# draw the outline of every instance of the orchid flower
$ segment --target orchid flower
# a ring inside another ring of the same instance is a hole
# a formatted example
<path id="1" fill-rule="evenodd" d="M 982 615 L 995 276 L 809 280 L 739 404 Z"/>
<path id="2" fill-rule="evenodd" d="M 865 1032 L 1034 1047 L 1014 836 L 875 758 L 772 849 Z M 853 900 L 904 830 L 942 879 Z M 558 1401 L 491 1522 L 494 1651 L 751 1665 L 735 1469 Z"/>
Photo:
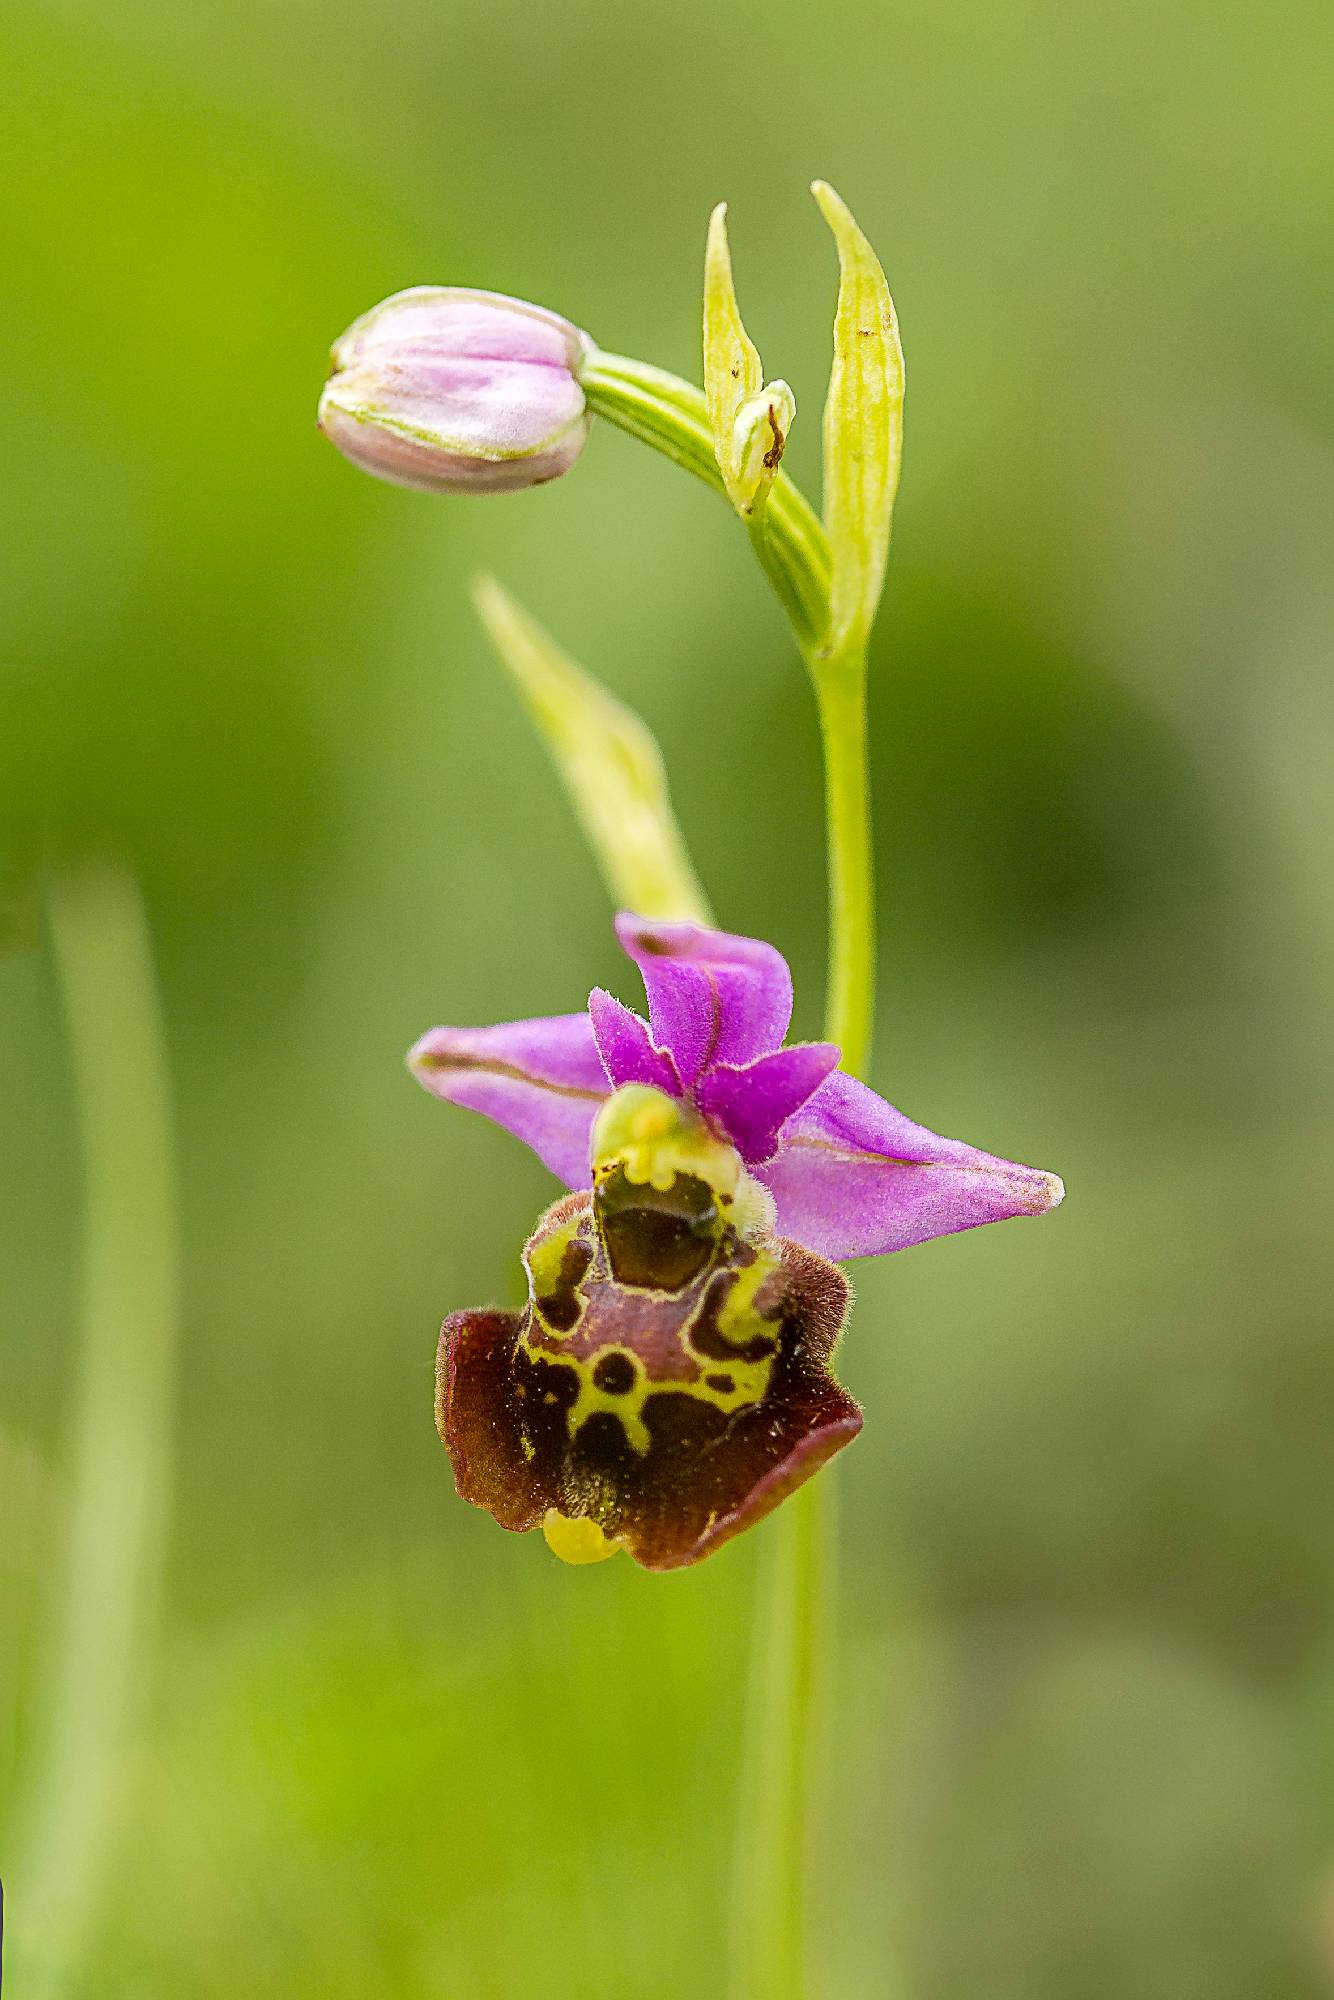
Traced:
<path id="1" fill-rule="evenodd" d="M 832 1260 L 886 1253 L 982 1223 L 1050 1210 L 1064 1193 L 1057 1177 L 1006 1161 L 918 1126 L 840 1068 L 832 1043 L 784 1044 L 793 1005 L 789 967 L 769 943 L 685 923 L 650 924 L 622 914 L 616 933 L 645 981 L 648 1020 L 596 988 L 585 1012 L 472 1028 L 435 1028 L 417 1043 L 408 1060 L 434 1094 L 482 1113 L 524 1141 L 574 1193 L 548 1211 L 524 1250 L 530 1297 L 523 1313 L 456 1313 L 442 1332 L 437 1415 L 461 1491 L 512 1530 L 544 1526 L 549 1543 L 569 1561 L 596 1560 L 622 1547 L 651 1569 L 693 1562 L 766 1513 L 860 1429 L 861 1413 L 827 1368 L 847 1311 L 847 1285 Z"/>
<path id="2" fill-rule="evenodd" d="M 732 1143 L 752 1175 L 774 1195 L 778 1232 L 833 1260 L 883 1254 L 989 1222 L 1046 1212 L 1062 1199 L 1063 1184 L 1051 1174 L 1008 1162 L 915 1124 L 862 1083 L 838 1070 L 839 1050 L 827 1042 L 783 1046 L 792 1008 L 792 979 L 782 954 L 763 941 L 684 924 L 646 924 L 624 914 L 615 923 L 619 940 L 644 977 L 648 1022 L 600 988 L 592 992 L 586 1012 L 472 1028 L 437 1027 L 417 1042 L 408 1059 L 420 1082 L 443 1099 L 479 1111 L 526 1143 L 569 1189 L 590 1186 L 589 1141 L 596 1114 L 615 1088 L 641 1083 L 693 1102 L 707 1123 Z"/>

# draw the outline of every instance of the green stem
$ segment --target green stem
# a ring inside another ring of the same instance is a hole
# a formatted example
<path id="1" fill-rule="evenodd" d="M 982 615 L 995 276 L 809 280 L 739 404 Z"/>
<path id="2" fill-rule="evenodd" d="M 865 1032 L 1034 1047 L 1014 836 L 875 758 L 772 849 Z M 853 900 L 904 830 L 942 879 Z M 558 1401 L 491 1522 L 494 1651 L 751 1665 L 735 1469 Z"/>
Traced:
<path id="1" fill-rule="evenodd" d="M 829 1543 L 827 1478 L 805 1484 L 779 1512 L 768 1532 L 757 1599 L 749 1690 L 748 1735 L 737 1861 L 738 1909 L 733 1987 L 736 2000 L 803 2000 L 811 1989 L 808 1915 L 812 1874 L 816 1858 L 812 1807 L 819 1769 L 821 1696 L 828 1679 L 832 1580 Z"/>
<path id="2" fill-rule="evenodd" d="M 811 663 L 823 739 L 826 787 L 830 959 L 825 1035 L 842 1049 L 842 1068 L 855 1076 L 863 1074 L 869 1062 L 874 1003 L 875 909 L 868 762 L 865 652 L 861 648 L 849 654 Z"/>
<path id="3" fill-rule="evenodd" d="M 65 1991 L 85 1964 L 105 1885 L 111 1834 L 121 1802 L 125 1744 L 139 1712 L 157 1603 L 170 1481 L 170 1427 L 178 1296 L 177 1224 L 167 1076 L 147 925 L 136 887 L 128 874 L 108 866 L 70 874 L 54 884 L 50 899 L 51 935 L 67 1019 L 84 1164 L 85 1216 L 82 1354 L 73 1414 L 69 1523 L 49 1664 L 47 1705 L 12 1878 L 15 1945 L 22 1950 L 28 1992 Z"/>
<path id="4" fill-rule="evenodd" d="M 780 1512 L 773 1527 L 757 1604 L 755 1660 L 739 1874 L 741 1901 L 736 1987 L 738 2000 L 802 2000 L 812 1990 L 808 1916 L 817 1855 L 814 1834 L 822 1745 L 823 1694 L 829 1683 L 836 1541 L 829 1529 L 834 1490 L 828 1474 L 805 1484 Z M 874 907 L 865 702 L 865 657 L 861 652 L 845 658 L 808 658 L 817 696 L 825 755 L 831 946 L 826 1035 L 842 1047 L 844 1069 L 860 1073 L 869 1058 L 873 1004 Z"/>

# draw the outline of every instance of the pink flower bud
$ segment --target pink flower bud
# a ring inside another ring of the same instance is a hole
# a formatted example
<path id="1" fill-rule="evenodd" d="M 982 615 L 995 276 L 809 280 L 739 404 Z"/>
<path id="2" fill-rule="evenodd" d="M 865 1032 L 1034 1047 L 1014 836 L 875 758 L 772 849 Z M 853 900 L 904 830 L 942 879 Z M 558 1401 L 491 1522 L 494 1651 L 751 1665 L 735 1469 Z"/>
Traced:
<path id="1" fill-rule="evenodd" d="M 590 424 L 579 372 L 590 343 L 576 327 L 554 313 L 505 295 L 454 288 L 416 287 L 392 296 L 355 321 L 333 348 L 333 368 L 320 400 L 318 426 L 345 456 L 364 470 L 393 483 L 428 491 L 500 492 L 540 484 L 568 471 L 581 452 Z"/>

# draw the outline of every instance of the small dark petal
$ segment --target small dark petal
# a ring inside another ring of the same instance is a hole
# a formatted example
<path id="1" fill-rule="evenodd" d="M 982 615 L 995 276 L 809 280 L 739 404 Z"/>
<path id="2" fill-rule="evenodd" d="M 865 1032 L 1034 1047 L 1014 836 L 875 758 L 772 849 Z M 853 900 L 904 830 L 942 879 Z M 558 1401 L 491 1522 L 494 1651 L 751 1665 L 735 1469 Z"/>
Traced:
<path id="1" fill-rule="evenodd" d="M 521 1412 L 516 1409 L 512 1354 L 523 1322 L 521 1314 L 479 1310 L 454 1313 L 443 1323 L 437 1359 L 436 1419 L 438 1432 L 449 1450 L 459 1494 L 489 1511 L 504 1528 L 521 1532 L 537 1525 L 546 1506 L 522 1447 Z"/>
<path id="2" fill-rule="evenodd" d="M 840 1051 L 834 1044 L 798 1044 L 766 1054 L 742 1068 L 717 1063 L 701 1078 L 696 1095 L 699 1109 L 729 1136 L 747 1162 L 753 1166 L 770 1159 L 778 1147 L 780 1131 L 790 1117 L 806 1103 L 838 1064 Z"/>

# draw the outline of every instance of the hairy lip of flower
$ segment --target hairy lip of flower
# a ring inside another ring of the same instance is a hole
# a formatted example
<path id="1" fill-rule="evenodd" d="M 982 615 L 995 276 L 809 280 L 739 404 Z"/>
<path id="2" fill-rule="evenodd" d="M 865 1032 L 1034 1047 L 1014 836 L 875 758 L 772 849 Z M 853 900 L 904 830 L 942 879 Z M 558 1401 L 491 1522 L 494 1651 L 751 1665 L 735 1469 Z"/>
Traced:
<path id="1" fill-rule="evenodd" d="M 581 1565 L 624 1550 L 647 1569 L 669 1569 L 697 1562 L 767 1513 L 859 1432 L 862 1414 L 828 1369 L 847 1309 L 848 1285 L 836 1268 L 793 1244 L 743 1236 L 707 1187 L 676 1176 L 666 1188 L 634 1186 L 636 1208 L 604 1210 L 608 1186 L 562 1199 L 542 1218 L 524 1250 L 530 1299 L 522 1314 L 484 1312 L 453 1314 L 441 1332 L 436 1419 L 462 1495 L 517 1533 L 541 1526 L 555 1555 Z M 630 1281 L 620 1272 L 611 1223 L 625 1224 Z M 675 1209 L 694 1216 L 693 1232 L 660 1227 Z"/>

